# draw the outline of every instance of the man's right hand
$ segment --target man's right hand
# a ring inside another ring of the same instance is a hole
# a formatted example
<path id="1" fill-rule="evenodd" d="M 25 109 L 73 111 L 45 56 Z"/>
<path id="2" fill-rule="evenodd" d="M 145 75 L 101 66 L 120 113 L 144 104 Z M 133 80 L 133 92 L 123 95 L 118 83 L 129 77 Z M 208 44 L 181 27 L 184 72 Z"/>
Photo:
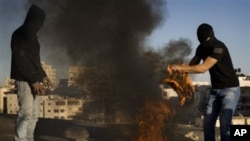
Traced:
<path id="1" fill-rule="evenodd" d="M 35 82 L 37 83 L 32 84 L 33 88 L 34 88 L 35 94 L 39 95 L 43 95 L 45 92 L 45 87 L 41 84 L 39 82 Z"/>

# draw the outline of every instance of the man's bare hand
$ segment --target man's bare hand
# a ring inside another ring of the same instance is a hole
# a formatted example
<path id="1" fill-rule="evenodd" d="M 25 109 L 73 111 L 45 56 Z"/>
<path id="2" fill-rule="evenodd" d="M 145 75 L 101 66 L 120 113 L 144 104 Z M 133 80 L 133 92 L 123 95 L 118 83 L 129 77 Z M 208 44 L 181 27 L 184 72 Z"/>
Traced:
<path id="1" fill-rule="evenodd" d="M 174 71 L 182 71 L 181 65 L 171 65 L 171 69 Z"/>
<path id="2" fill-rule="evenodd" d="M 184 72 L 183 68 L 186 66 L 189 66 L 186 64 L 179 64 L 181 65 L 173 64 L 175 65 L 171 65 L 171 68 L 173 71 Z"/>
<path id="3" fill-rule="evenodd" d="M 41 84 L 38 82 L 35 83 L 31 85 L 34 87 L 35 94 L 39 95 L 43 95 L 45 92 L 45 87 Z"/>

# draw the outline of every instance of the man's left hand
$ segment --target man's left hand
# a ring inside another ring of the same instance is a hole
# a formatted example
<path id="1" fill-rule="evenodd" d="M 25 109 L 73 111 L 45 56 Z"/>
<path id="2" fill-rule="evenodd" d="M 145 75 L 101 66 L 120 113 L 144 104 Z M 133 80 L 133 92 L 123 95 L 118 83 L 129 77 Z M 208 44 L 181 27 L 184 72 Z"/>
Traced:
<path id="1" fill-rule="evenodd" d="M 171 69 L 174 71 L 182 71 L 182 66 L 180 65 L 171 65 Z"/>

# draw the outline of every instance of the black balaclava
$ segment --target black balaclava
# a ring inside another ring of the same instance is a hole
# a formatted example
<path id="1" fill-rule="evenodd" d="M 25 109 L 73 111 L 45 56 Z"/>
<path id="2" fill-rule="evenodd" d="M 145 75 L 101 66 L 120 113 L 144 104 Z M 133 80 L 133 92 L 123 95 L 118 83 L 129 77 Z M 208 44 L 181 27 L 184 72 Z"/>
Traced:
<path id="1" fill-rule="evenodd" d="M 197 30 L 197 36 L 200 43 L 200 44 L 205 46 L 209 44 L 209 42 L 211 42 L 214 38 L 214 34 L 212 26 L 206 23 L 204 23 L 200 25 L 199 26 Z M 210 37 L 210 40 L 207 41 L 207 38 Z"/>

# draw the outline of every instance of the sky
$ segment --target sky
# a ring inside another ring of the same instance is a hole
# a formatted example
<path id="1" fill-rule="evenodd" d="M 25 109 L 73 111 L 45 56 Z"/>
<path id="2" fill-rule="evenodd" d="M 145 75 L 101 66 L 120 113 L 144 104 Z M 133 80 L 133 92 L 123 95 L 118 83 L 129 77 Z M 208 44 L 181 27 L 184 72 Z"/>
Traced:
<path id="1" fill-rule="evenodd" d="M 193 55 L 198 44 L 196 33 L 197 27 L 202 23 L 208 23 L 213 26 L 215 36 L 226 44 L 231 54 L 232 60 L 235 68 L 241 68 L 242 73 L 246 74 L 250 73 L 249 57 L 250 53 L 250 0 L 210 0 L 206 1 L 196 0 L 167 0 L 166 4 L 166 8 L 164 11 L 164 20 L 147 39 L 146 43 L 155 48 L 160 48 L 171 40 L 177 40 L 181 38 L 185 38 L 191 41 L 192 45 L 193 51 L 190 57 Z M 22 24 L 26 13 L 24 9 L 25 1 L 17 0 L 0 0 L 0 83 L 3 83 L 6 78 L 9 77 L 10 71 L 10 58 L 11 54 L 10 49 L 10 38 L 13 31 Z M 208 73 L 196 75 L 194 79 L 197 81 L 209 81 L 209 77 Z"/>
<path id="2" fill-rule="evenodd" d="M 250 1 L 246 0 L 209 0 L 205 1 L 197 0 L 167 0 L 167 8 L 165 22 L 153 32 L 148 41 L 152 46 L 157 47 L 164 45 L 168 41 L 173 39 L 177 40 L 180 38 L 185 38 L 189 39 L 192 43 L 193 52 L 191 56 L 195 53 L 195 50 L 198 45 L 198 42 L 196 34 L 197 27 L 202 23 L 208 23 L 213 26 L 214 31 L 217 38 L 222 41 L 226 44 L 230 52 L 234 67 L 235 68 L 241 68 L 241 72 L 247 75 L 250 74 L 250 65 L 249 61 L 250 49 L 250 41 L 249 43 L 250 35 Z M 193 78 L 197 81 L 210 81 L 208 72 L 204 74 L 198 74 Z"/>

